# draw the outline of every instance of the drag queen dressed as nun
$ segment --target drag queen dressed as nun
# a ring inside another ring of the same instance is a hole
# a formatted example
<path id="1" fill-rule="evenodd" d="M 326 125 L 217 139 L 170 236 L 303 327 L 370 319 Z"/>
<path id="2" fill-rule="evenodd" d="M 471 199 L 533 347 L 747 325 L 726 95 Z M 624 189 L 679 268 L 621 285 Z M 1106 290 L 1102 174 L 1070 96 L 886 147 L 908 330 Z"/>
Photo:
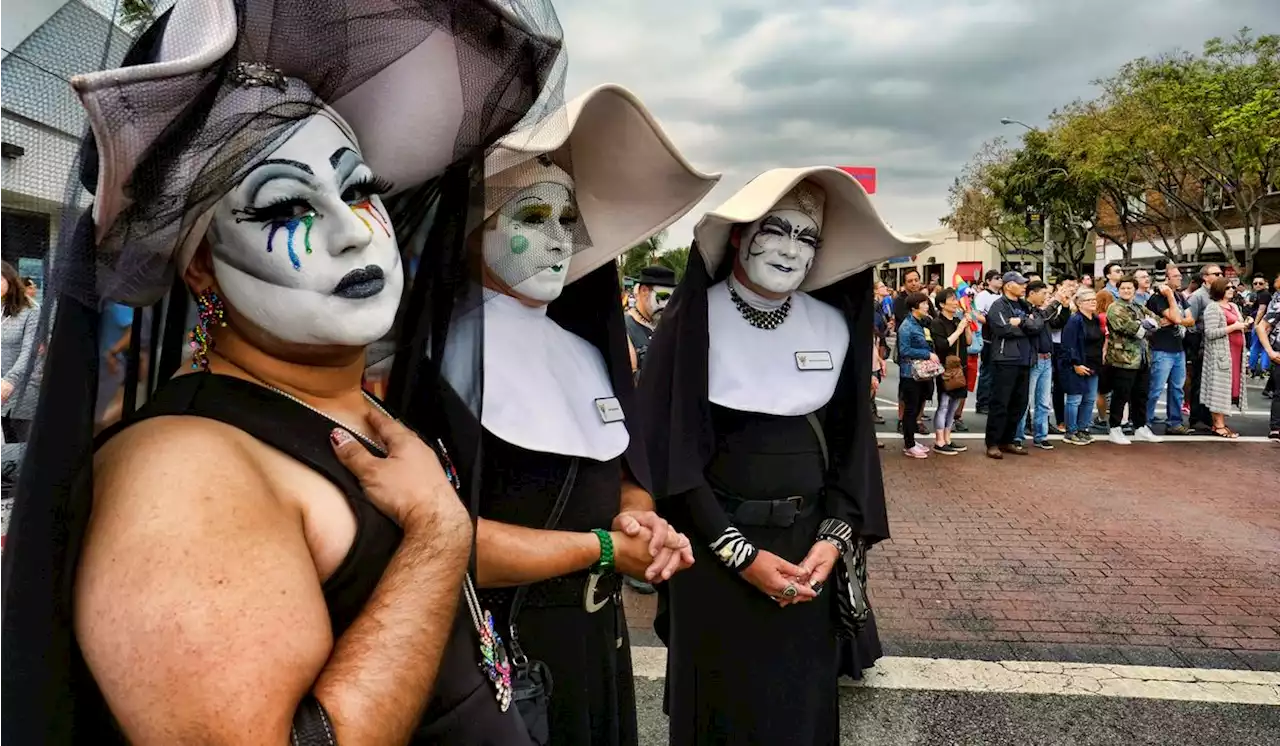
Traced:
<path id="1" fill-rule="evenodd" d="M 514 4 L 481 1 L 179 0 L 132 45 L 120 67 L 76 77 L 71 84 L 87 110 L 90 128 L 68 197 L 62 243 L 50 261 L 54 308 L 36 426 L 22 471 L 4 564 L 3 739 L 6 743 L 528 744 L 496 636 L 467 573 L 473 526 L 437 426 L 419 437 L 386 415 L 400 404 L 377 402 L 360 391 L 367 347 L 401 322 L 397 344 L 445 333 L 447 324 L 400 309 L 406 281 L 444 285 L 467 265 L 463 242 L 434 241 L 409 278 L 392 225 L 402 217 L 384 194 L 435 202 L 437 224 L 465 223 L 469 168 L 479 166 L 485 150 L 548 98 L 561 47 L 552 14 L 542 8 L 537 26 Z M 92 439 L 99 309 L 107 302 L 155 308 L 148 370 L 140 370 L 140 349 L 130 352 L 130 378 L 151 395 L 137 410 L 127 387 L 124 420 Z M 195 330 L 183 329 L 191 296 L 199 312 Z"/>
<path id="2" fill-rule="evenodd" d="M 483 326 L 473 314 L 460 319 L 451 334 L 444 365 L 446 379 L 463 384 L 473 365 L 452 366 L 455 360 L 469 360 L 483 337 L 483 474 L 477 533 L 477 576 L 487 608 L 492 608 L 511 644 L 517 678 L 546 681 L 550 704 L 522 701 L 521 714 L 539 742 L 604 746 L 638 743 L 629 642 L 621 602 L 620 572 L 653 580 L 671 576 L 693 560 L 687 538 L 669 530 L 640 484 L 648 480 L 642 443 L 628 431 L 635 408 L 615 257 L 677 220 L 701 200 L 719 179 L 691 168 L 636 97 L 619 86 L 598 87 L 567 104 L 567 131 L 558 120 L 532 137 L 507 138 L 486 160 L 486 222 L 472 234 L 472 252 L 483 264 L 490 296 L 483 306 Z M 455 429 L 475 426 L 454 421 Z"/>
<path id="3" fill-rule="evenodd" d="M 926 244 L 897 235 L 882 222 L 859 183 L 841 170 L 820 167 L 766 171 L 698 223 L 687 272 L 664 312 L 641 377 L 639 405 L 659 512 L 694 541 L 695 565 L 668 582 L 666 608 L 654 625 L 669 647 L 666 701 L 672 744 L 786 744 L 824 746 L 838 742 L 838 674 L 856 674 L 880 654 L 873 621 L 867 618 L 857 639 L 841 646 L 838 637 L 851 635 L 863 613 L 843 565 L 860 565 L 861 547 L 888 537 L 881 475 L 868 399 L 871 371 L 873 266 L 888 257 L 914 253 Z"/>

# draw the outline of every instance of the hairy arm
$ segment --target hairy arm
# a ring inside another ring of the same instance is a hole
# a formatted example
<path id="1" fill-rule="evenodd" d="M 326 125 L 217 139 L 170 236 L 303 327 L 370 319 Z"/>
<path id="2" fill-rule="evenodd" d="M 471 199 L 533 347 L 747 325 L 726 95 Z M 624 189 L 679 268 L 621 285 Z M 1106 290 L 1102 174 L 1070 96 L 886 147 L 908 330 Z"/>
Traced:
<path id="1" fill-rule="evenodd" d="M 276 498 L 270 481 L 243 433 L 217 422 L 167 417 L 135 426 L 117 436 L 100 452 L 95 473 L 95 504 L 76 579 L 76 633 L 88 664 L 129 741 L 136 744 L 288 743 L 293 715 L 303 696 L 312 691 L 330 714 L 341 745 L 405 742 L 420 717 L 451 629 L 458 585 L 466 561 L 441 562 L 431 544 L 409 531 L 362 614 L 340 640 L 334 643 L 320 583 L 298 512 Z M 191 469 L 193 453 L 217 469 Z"/>
<path id="2" fill-rule="evenodd" d="M 570 574 L 589 568 L 600 559 L 600 541 L 593 533 L 537 529 L 480 518 L 476 534 L 477 582 L 482 587 L 507 587 L 526 584 Z M 615 531 L 615 546 L 620 539 Z"/>

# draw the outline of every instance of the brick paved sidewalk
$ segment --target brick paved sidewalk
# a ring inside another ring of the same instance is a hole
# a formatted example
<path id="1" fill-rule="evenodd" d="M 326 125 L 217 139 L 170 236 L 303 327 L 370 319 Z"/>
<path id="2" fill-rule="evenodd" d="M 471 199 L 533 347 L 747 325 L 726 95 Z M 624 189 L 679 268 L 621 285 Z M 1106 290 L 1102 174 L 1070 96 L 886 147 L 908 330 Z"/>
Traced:
<path id="1" fill-rule="evenodd" d="M 1096 446 L 1060 449 L 992 462 L 974 449 L 957 457 L 909 461 L 893 450 L 882 450 L 893 537 L 871 552 L 870 588 L 887 652 L 958 657 L 1102 660 L 1151 664 L 1280 669 L 1280 449 L 1271 444 L 1214 444 L 1173 448 Z M 630 594 L 627 607 L 633 630 L 648 628 L 652 599 Z"/>

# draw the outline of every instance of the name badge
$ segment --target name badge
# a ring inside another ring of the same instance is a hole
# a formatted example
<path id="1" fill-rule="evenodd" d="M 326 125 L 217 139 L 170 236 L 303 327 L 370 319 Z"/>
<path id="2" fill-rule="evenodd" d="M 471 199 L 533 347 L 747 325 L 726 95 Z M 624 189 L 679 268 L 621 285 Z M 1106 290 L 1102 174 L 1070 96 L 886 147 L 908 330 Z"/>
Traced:
<path id="1" fill-rule="evenodd" d="M 625 418 L 622 408 L 616 397 L 603 398 L 595 399 L 594 402 L 603 423 L 607 424 L 610 423 L 623 421 Z"/>
<path id="2" fill-rule="evenodd" d="M 831 353 L 828 351 L 804 351 L 795 353 L 797 368 L 801 371 L 826 371 L 833 370 L 833 362 Z"/>

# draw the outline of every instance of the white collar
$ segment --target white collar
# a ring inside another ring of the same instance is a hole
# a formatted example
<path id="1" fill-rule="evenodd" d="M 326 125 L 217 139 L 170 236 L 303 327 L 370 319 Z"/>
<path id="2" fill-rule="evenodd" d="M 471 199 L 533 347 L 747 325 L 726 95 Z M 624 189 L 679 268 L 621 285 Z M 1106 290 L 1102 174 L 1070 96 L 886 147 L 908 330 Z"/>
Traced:
<path id="1" fill-rule="evenodd" d="M 596 400 L 613 400 L 614 392 L 604 358 L 596 347 L 547 318 L 545 306 L 529 307 L 506 295 L 495 295 L 455 324 L 446 345 L 444 375 L 457 389 L 468 369 L 480 321 L 483 317 L 483 361 L 484 377 L 482 423 L 485 429 L 506 442 L 528 450 L 608 461 L 624 453 L 630 441 L 625 421 L 604 423 Z"/>
<path id="2" fill-rule="evenodd" d="M 780 327 L 770 330 L 755 328 L 745 320 L 729 296 L 729 282 L 733 282 L 735 291 L 752 306 L 758 308 L 746 294 L 741 284 L 731 277 L 728 282 L 719 283 L 708 291 L 708 393 L 710 402 L 735 410 L 787 416 L 808 414 L 824 406 L 834 393 L 849 345 L 849 331 L 843 316 L 833 307 L 802 292 L 792 293 L 790 313 Z M 796 353 L 826 353 L 830 355 L 830 369 L 800 369 Z M 771 302 L 752 293 L 755 299 Z"/>

